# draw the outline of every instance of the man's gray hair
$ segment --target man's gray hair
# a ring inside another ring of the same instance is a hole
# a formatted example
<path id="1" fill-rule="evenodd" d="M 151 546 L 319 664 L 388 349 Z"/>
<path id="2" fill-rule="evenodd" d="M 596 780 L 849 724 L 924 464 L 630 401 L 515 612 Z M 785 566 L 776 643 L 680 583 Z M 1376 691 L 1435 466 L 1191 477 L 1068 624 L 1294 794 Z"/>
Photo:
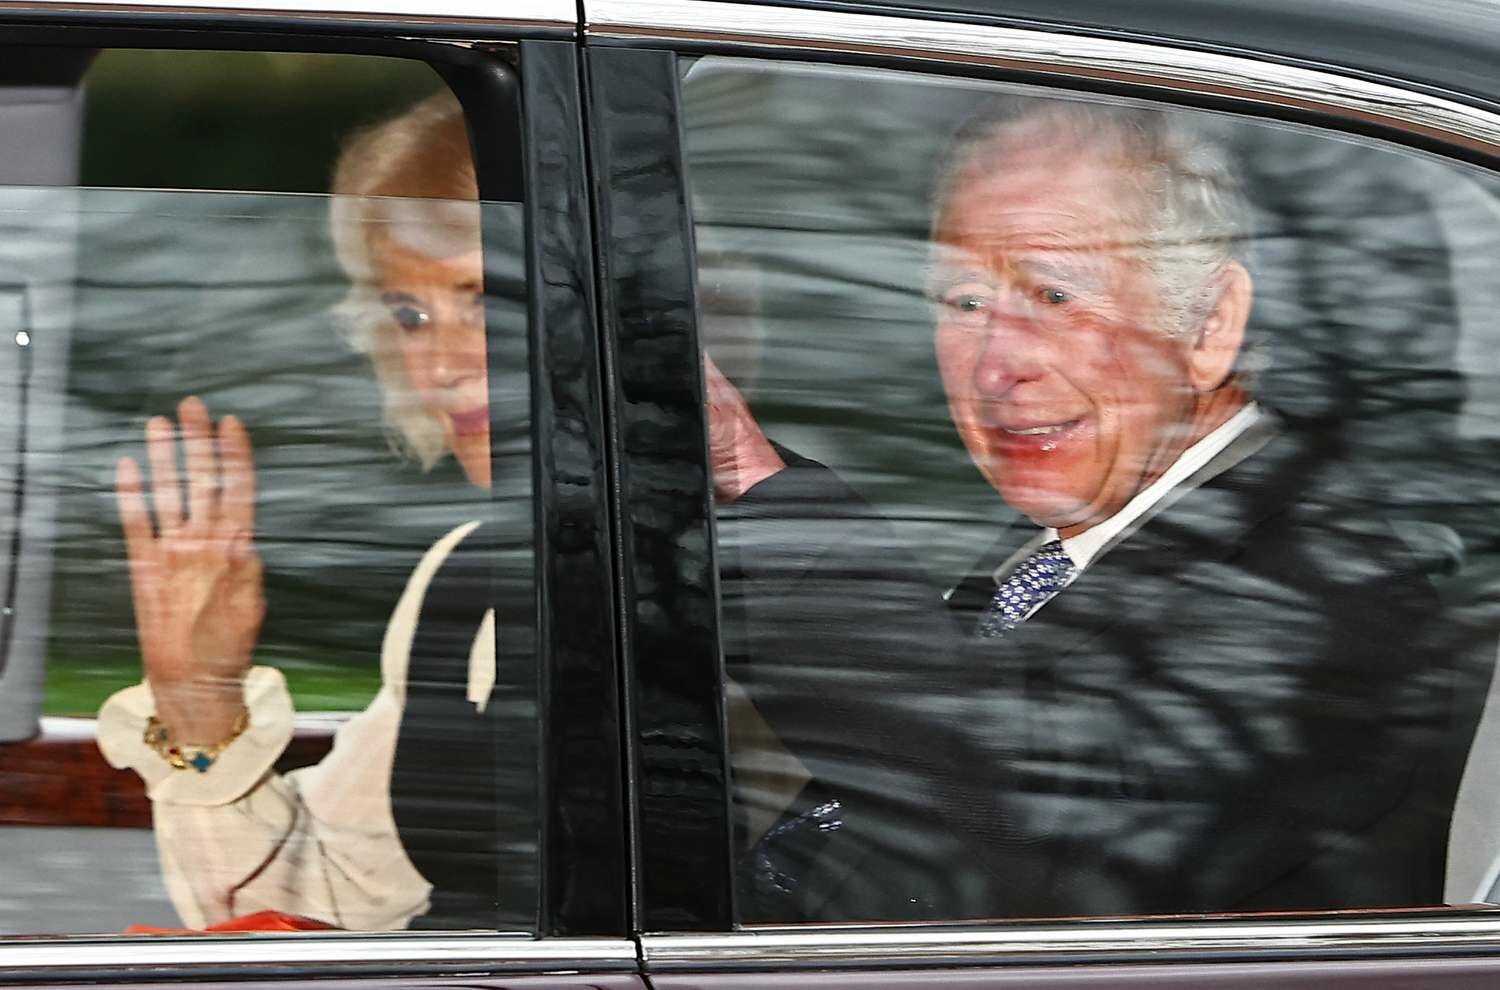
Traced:
<path id="1" fill-rule="evenodd" d="M 1123 181 L 1139 193 L 1145 211 L 1141 243 L 1167 309 L 1165 330 L 1174 336 L 1191 331 L 1216 303 L 1214 278 L 1230 260 L 1246 261 L 1250 210 L 1228 152 L 1187 113 L 1083 101 L 1010 96 L 993 100 L 968 119 L 956 133 L 936 189 L 934 218 L 940 218 L 962 173 L 1021 138 L 1033 146 L 1045 140 L 1097 149 L 1106 159 L 1120 162 Z M 1025 132 L 1045 127 L 1041 135 Z"/>

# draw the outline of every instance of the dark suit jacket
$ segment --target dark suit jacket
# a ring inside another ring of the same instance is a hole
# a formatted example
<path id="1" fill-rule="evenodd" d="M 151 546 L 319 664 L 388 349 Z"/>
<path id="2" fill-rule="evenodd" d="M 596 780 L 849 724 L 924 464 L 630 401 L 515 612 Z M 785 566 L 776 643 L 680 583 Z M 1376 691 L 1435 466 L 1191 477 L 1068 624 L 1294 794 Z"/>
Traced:
<path id="1" fill-rule="evenodd" d="M 1494 632 L 1457 623 L 1435 595 L 1427 562 L 1377 518 L 1359 518 L 1321 491 L 1339 464 L 1315 439 L 1280 431 L 1266 419 L 1111 546 L 1069 587 L 1003 640 L 978 640 L 970 634 L 994 587 L 988 571 L 1037 531 L 1027 524 L 1005 538 L 943 608 L 911 565 L 886 524 L 826 468 L 802 459 L 747 494 L 720 530 L 734 564 L 725 580 L 729 670 L 815 779 L 802 804 L 745 858 L 741 888 L 744 921 L 1010 917 L 1373 907 L 1440 903 L 1448 819 L 1494 651 Z"/>

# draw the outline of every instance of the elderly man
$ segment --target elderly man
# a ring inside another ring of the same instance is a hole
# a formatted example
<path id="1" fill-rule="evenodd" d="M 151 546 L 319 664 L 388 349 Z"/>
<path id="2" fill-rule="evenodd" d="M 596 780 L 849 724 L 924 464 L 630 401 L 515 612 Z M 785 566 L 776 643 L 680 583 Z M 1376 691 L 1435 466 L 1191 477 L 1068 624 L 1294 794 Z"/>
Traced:
<path id="1" fill-rule="evenodd" d="M 1242 364 L 1252 280 L 1235 254 L 1244 208 L 1224 152 L 1167 113 L 1018 99 L 991 106 L 958 136 L 940 192 L 934 227 L 935 350 L 954 425 L 982 475 L 1022 518 L 941 604 L 929 599 L 885 525 L 827 469 L 766 442 L 735 390 L 710 368 L 711 441 L 727 551 L 726 614 L 744 616 L 728 647 L 730 671 L 813 781 L 746 859 L 742 902 L 749 921 L 1083 915 L 1393 906 L 1440 903 L 1448 819 L 1484 680 L 1450 643 L 1440 603 L 1417 557 L 1377 519 L 1357 518 L 1322 486 L 1340 468 L 1332 445 L 1310 429 L 1293 428 L 1253 401 Z"/>

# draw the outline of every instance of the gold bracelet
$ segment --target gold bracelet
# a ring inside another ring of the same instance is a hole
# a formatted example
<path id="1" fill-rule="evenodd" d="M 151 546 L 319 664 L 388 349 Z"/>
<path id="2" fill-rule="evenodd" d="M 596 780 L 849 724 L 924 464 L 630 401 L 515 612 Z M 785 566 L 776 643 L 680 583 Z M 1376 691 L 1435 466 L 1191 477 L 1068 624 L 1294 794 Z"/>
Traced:
<path id="1" fill-rule="evenodd" d="M 217 743 L 206 746 L 175 744 L 167 727 L 154 715 L 149 717 L 143 736 L 143 743 L 154 751 L 175 769 L 192 769 L 203 774 L 214 764 L 225 749 L 235 740 L 246 731 L 249 725 L 249 713 L 247 708 L 237 717 L 226 737 Z"/>

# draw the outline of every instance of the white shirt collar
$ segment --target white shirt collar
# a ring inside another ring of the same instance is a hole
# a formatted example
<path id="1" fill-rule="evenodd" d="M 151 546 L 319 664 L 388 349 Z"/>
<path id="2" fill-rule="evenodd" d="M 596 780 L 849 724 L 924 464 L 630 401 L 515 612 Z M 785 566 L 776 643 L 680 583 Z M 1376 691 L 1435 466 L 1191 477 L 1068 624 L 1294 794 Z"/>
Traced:
<path id="1" fill-rule="evenodd" d="M 1257 404 L 1251 401 L 1225 422 L 1186 449 L 1162 475 L 1136 495 L 1116 514 L 1075 536 L 1062 539 L 1063 547 L 1074 564 L 1074 578 L 1083 571 L 1111 540 L 1219 454 L 1259 419 L 1262 414 Z M 1048 527 L 1010 559 L 1001 564 L 996 573 L 997 584 L 1003 581 L 1015 559 L 1030 553 L 1044 543 L 1058 539 L 1057 530 Z"/>

